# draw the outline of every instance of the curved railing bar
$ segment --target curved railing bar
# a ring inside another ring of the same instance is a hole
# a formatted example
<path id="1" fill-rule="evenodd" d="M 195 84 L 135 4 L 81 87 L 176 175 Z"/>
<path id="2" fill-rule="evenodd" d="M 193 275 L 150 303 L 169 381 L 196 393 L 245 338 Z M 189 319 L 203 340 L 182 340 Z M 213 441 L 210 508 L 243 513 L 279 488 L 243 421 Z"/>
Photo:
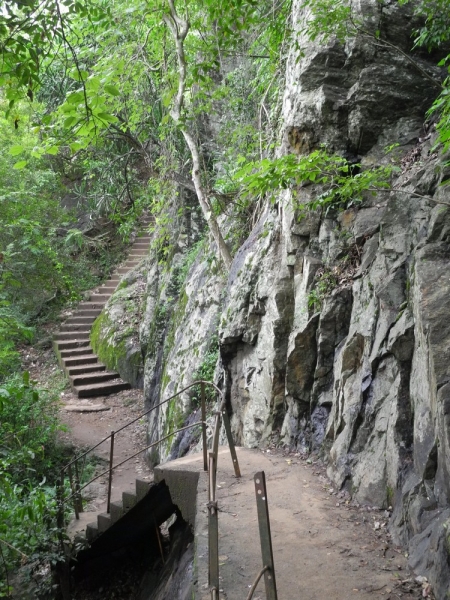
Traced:
<path id="1" fill-rule="evenodd" d="M 70 500 L 77 495 L 89 485 L 101 477 L 109 473 L 118 467 L 122 466 L 125 463 L 134 458 L 143 452 L 160 443 L 164 441 L 170 437 L 180 432 L 199 425 L 203 425 L 205 423 L 203 421 L 199 421 L 189 425 L 172 432 L 164 437 L 149 445 L 119 463 L 97 475 L 88 482 L 81 487 L 75 492 L 63 500 L 66 502 Z"/>
<path id="2" fill-rule="evenodd" d="M 246 600 L 251 600 L 258 584 L 260 580 L 264 573 L 268 570 L 270 570 L 270 567 L 266 565 L 261 569 L 256 578 L 249 592 Z"/>
<path id="3" fill-rule="evenodd" d="M 228 440 L 236 478 L 241 476 L 239 465 L 232 437 L 230 424 L 226 408 L 225 394 L 212 382 L 201 380 L 196 380 L 175 394 L 157 404 L 127 423 L 92 447 L 73 459 L 70 463 L 61 469 L 61 485 L 60 506 L 62 515 L 64 502 L 74 499 L 75 516 L 79 519 L 79 512 L 82 511 L 81 493 L 85 488 L 98 479 L 109 474 L 108 501 L 107 511 L 109 514 L 112 476 L 113 471 L 135 457 L 166 440 L 183 431 L 201 425 L 203 430 L 203 445 L 204 469 L 209 471 L 208 484 L 208 492 L 209 500 L 208 505 L 209 555 L 210 590 L 212 600 L 218 600 L 219 596 L 218 514 L 219 510 L 216 497 L 216 485 L 218 461 L 218 449 L 220 432 L 223 420 Z M 202 420 L 180 428 L 152 443 L 113 466 L 113 452 L 115 435 L 164 404 L 172 400 L 191 388 L 201 384 L 201 396 Z M 110 464 L 108 468 L 80 487 L 78 475 L 76 473 L 75 491 L 72 480 L 71 468 L 74 463 L 77 470 L 77 462 L 108 439 L 111 439 Z M 220 401 L 216 410 L 213 414 L 215 418 L 212 440 L 212 450 L 209 456 L 209 469 L 207 462 L 205 392 L 205 385 L 213 387 L 219 395 Z M 68 468 L 71 487 L 71 494 L 64 499 L 64 472 Z M 259 575 L 252 589 L 254 590 L 265 569 Z M 60 519 L 63 523 L 63 515 Z"/>
<path id="4" fill-rule="evenodd" d="M 203 384 L 211 386 L 216 390 L 221 397 L 221 402 L 218 410 L 223 410 L 225 403 L 225 398 L 223 392 L 212 382 L 204 380 L 196 380 L 196 381 L 187 386 L 170 397 L 162 401 L 137 417 L 130 421 L 114 432 L 116 434 L 120 432 L 157 408 L 175 398 L 189 389 L 195 386 L 203 383 Z M 67 468 L 73 464 L 107 440 L 111 438 L 111 434 L 110 434 L 95 445 L 76 457 L 61 469 L 63 473 Z"/>
<path id="5" fill-rule="evenodd" d="M 61 472 L 63 472 L 68 468 L 85 456 L 89 453 L 94 450 L 103 443 L 109 439 L 110 439 L 112 434 L 109 434 L 108 436 L 103 439 L 95 445 L 87 450 L 81 454 L 76 456 L 73 460 L 64 466 L 62 467 Z"/>

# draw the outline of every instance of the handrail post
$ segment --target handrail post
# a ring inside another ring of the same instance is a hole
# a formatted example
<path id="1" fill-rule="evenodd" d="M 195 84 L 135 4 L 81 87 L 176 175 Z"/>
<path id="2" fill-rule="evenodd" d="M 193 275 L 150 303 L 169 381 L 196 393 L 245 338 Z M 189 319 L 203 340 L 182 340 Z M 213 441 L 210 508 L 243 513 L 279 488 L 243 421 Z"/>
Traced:
<path id="1" fill-rule="evenodd" d="M 62 550 L 64 546 L 63 543 L 63 536 L 62 531 L 64 527 L 64 480 L 65 482 L 64 473 L 64 468 L 61 471 L 60 480 L 56 483 L 57 506 L 57 520 L 58 536 Z"/>
<path id="2" fill-rule="evenodd" d="M 222 408 L 222 415 L 226 433 L 229 446 L 234 469 L 236 478 L 240 478 L 241 474 L 238 460 L 233 438 L 232 435 L 230 423 L 228 415 L 226 408 Z"/>
<path id="3" fill-rule="evenodd" d="M 203 381 L 201 383 L 201 408 L 202 430 L 203 456 L 204 470 L 206 473 L 208 470 L 208 464 L 207 447 L 206 424 L 206 414 L 205 391 L 205 385 Z"/>
<path id="4" fill-rule="evenodd" d="M 75 472 L 75 488 L 76 496 L 75 496 L 78 506 L 78 510 L 80 513 L 83 512 L 83 507 L 82 498 L 80 490 L 80 479 L 78 466 L 78 462 L 77 460 L 74 464 Z"/>
<path id="5" fill-rule="evenodd" d="M 217 457 L 212 453 L 209 454 L 209 491 L 208 514 L 209 525 L 208 527 L 209 539 L 208 543 L 209 553 L 209 583 L 212 600 L 218 600 L 219 594 L 219 560 L 218 537 L 218 512 L 217 503 L 215 497 L 216 479 L 215 475 L 217 463 Z"/>
<path id="6" fill-rule="evenodd" d="M 114 452 L 114 440 L 115 432 L 111 431 L 110 457 L 109 474 L 108 486 L 107 507 L 107 511 L 106 511 L 109 515 L 110 511 L 111 498 L 112 482 L 113 460 Z"/>
<path id="7" fill-rule="evenodd" d="M 72 470 L 72 466 L 70 463 L 68 467 L 68 472 L 71 491 L 72 492 L 74 509 L 76 519 L 79 520 L 79 516 L 78 503 L 77 494 L 75 493 L 76 489 L 74 486 Z"/>
<path id="8" fill-rule="evenodd" d="M 216 420 L 214 430 L 213 440 L 212 447 L 212 451 L 214 455 L 216 463 L 216 470 L 217 468 L 218 454 L 219 440 L 221 425 L 221 411 L 219 410 L 216 414 Z"/>
<path id="9" fill-rule="evenodd" d="M 258 519 L 260 536 L 261 550 L 263 564 L 263 568 L 268 567 L 264 574 L 266 597 L 267 600 L 277 600 L 277 594 L 274 565 L 270 527 L 266 484 L 264 470 L 256 473 L 254 477 Z"/>

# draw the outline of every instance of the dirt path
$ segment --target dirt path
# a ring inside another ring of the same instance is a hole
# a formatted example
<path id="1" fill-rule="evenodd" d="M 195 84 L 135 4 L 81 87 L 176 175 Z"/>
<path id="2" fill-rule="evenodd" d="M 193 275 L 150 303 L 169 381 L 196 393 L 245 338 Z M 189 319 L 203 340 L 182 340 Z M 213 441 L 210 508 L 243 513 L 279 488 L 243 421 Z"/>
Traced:
<path id="1" fill-rule="evenodd" d="M 31 377 L 41 387 L 58 391 L 60 398 L 59 415 L 62 423 L 67 429 L 60 434 L 60 439 L 64 444 L 74 447 L 74 452 L 78 453 L 93 446 L 110 434 L 112 430 L 116 431 L 145 411 L 144 406 L 143 391 L 134 389 L 127 390 L 108 396 L 81 400 L 76 397 L 65 382 L 64 375 L 58 364 L 51 348 L 39 349 L 26 347 L 22 353 L 23 366 L 30 372 Z M 133 490 L 136 477 L 151 480 L 152 476 L 144 460 L 144 453 L 114 471 L 112 490 L 112 501 L 121 499 L 122 491 Z M 134 454 L 146 445 L 146 426 L 145 419 L 137 421 L 115 437 L 114 456 L 114 465 Z M 71 534 L 84 528 L 87 522 L 95 521 L 95 513 L 106 511 L 107 480 L 105 476 L 93 483 L 87 490 L 88 503 L 80 521 L 72 523 L 70 529 Z M 110 454 L 110 443 L 108 439 L 95 450 L 95 459 L 89 470 L 100 472 L 107 468 Z"/>
<path id="2" fill-rule="evenodd" d="M 109 396 L 81 401 L 68 391 L 64 394 L 60 414 L 61 420 L 69 430 L 61 436 L 64 441 L 81 449 L 90 447 L 139 416 L 144 412 L 143 392 L 136 389 L 123 391 Z M 111 501 L 121 500 L 123 491 L 134 491 L 136 478 L 151 480 L 152 476 L 144 460 L 144 453 L 114 470 Z M 124 430 L 115 435 L 114 452 L 114 464 L 118 464 L 136 453 L 146 445 L 146 419 L 140 419 Z M 85 491 L 89 501 L 85 509 L 85 513 L 80 523 L 72 522 L 69 532 L 79 531 L 87 523 L 95 520 L 93 513 L 106 511 L 107 477 L 105 476 L 90 485 Z M 93 451 L 98 462 L 97 471 L 102 472 L 108 468 L 110 453 L 110 441 L 109 439 Z M 91 408 L 100 406 L 106 410 L 90 412 Z M 79 410 L 73 411 L 74 407 Z"/>
<path id="3" fill-rule="evenodd" d="M 327 479 L 323 464 L 310 459 L 302 460 L 299 455 L 276 450 L 265 452 L 239 449 L 238 453 L 242 475 L 241 481 L 234 479 L 228 455 L 221 457 L 219 464 L 217 497 L 219 504 L 219 552 L 221 556 L 221 573 L 224 599 L 233 600 L 244 599 L 262 565 L 260 550 L 253 475 L 259 470 L 265 471 L 278 595 L 280 600 L 346 600 L 350 599 L 373 600 L 377 598 L 409 600 L 433 596 L 425 590 L 426 583 L 417 582 L 407 569 L 407 560 L 401 548 L 394 547 L 387 530 L 388 512 L 355 505 L 348 496 L 335 490 Z M 252 600 L 265 600 L 264 583 L 260 582 Z"/>
<path id="4" fill-rule="evenodd" d="M 393 546 L 386 526 L 389 516 L 387 512 L 355 505 L 347 495 L 334 489 L 326 476 L 323 464 L 313 459 L 303 459 L 298 455 L 272 449 L 268 451 L 244 451 L 240 459 L 243 478 L 236 481 L 226 455 L 219 463 L 217 498 L 221 509 L 219 522 L 222 598 L 228 600 L 244 600 L 256 574 L 261 569 L 253 476 L 258 469 L 266 472 L 276 574 L 279 600 L 376 600 L 415 600 L 433 597 L 426 581 L 417 581 L 408 571 L 404 551 Z M 80 401 L 66 387 L 60 394 L 61 400 L 60 415 L 68 430 L 60 435 L 63 441 L 80 449 L 91 446 L 143 412 L 143 393 L 138 390 L 128 390 L 106 397 Z M 62 377 L 51 350 L 28 349 L 23 363 L 40 386 L 62 385 Z M 122 491 L 133 487 L 135 477 L 152 479 L 142 456 L 125 464 L 114 477 L 112 499 L 120 499 Z M 145 419 L 117 435 L 115 461 L 119 462 L 145 445 Z M 94 519 L 94 512 L 104 512 L 106 505 L 106 477 L 90 487 L 88 510 L 72 530 L 78 530 Z M 137 596 L 128 594 L 117 596 L 118 584 L 105 582 L 97 598 L 127 600 Z M 109 456 L 109 444 L 104 444 L 95 451 L 102 468 Z M 99 412 L 72 412 L 70 408 L 101 404 L 106 409 Z M 260 583 L 252 600 L 265 600 L 264 586 Z M 134 576 L 131 571 L 121 575 L 132 582 Z M 85 598 L 97 600 L 95 593 Z M 248 553 L 251 546 L 257 551 Z"/>

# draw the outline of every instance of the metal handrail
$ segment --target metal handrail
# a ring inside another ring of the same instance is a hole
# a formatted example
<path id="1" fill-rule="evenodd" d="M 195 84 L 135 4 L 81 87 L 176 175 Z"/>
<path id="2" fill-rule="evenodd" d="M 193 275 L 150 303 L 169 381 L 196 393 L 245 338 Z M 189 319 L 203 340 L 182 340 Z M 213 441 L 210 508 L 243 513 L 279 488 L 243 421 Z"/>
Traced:
<path id="1" fill-rule="evenodd" d="M 79 512 L 83 511 L 80 492 L 93 482 L 109 472 L 107 507 L 107 514 L 110 510 L 112 475 L 114 469 L 121 465 L 179 432 L 197 425 L 202 425 L 204 465 L 204 471 L 208 469 L 206 442 L 206 417 L 205 394 L 205 384 L 213 387 L 220 396 L 221 400 L 216 416 L 216 423 L 213 438 L 213 447 L 217 453 L 219 430 L 217 426 L 220 413 L 225 411 L 225 399 L 223 393 L 214 383 L 203 380 L 197 380 L 168 398 L 160 402 L 124 425 L 81 454 L 75 457 L 60 470 L 60 482 L 64 481 L 65 473 L 68 473 L 71 490 L 71 494 L 67 498 L 61 497 L 66 501 L 73 499 L 75 516 L 79 520 Z M 191 388 L 199 385 L 201 386 L 201 398 L 202 420 L 173 432 L 140 450 L 117 465 L 113 465 L 115 435 L 161 406 L 172 400 Z M 92 478 L 81 487 L 78 469 L 78 462 L 108 439 L 111 439 L 110 454 L 110 464 L 107 470 Z M 233 442 L 227 426 L 227 436 L 233 451 L 232 455 L 235 472 L 238 473 L 239 468 Z M 72 472 L 72 466 L 75 466 L 75 481 Z"/>
<path id="2" fill-rule="evenodd" d="M 166 403 L 180 395 L 189 389 L 198 385 L 203 384 L 211 386 L 218 392 L 221 397 L 221 408 L 225 403 L 223 393 L 213 382 L 209 382 L 205 380 L 197 380 L 170 397 L 155 405 L 118 429 L 114 431 L 115 434 L 119 433 L 126 428 Z M 66 470 L 69 466 L 73 464 L 95 449 L 110 438 L 112 434 L 111 433 L 95 445 L 76 457 L 61 469 L 62 472 Z"/>
<path id="3" fill-rule="evenodd" d="M 195 427 L 193 426 L 203 425 L 204 421 L 198 421 L 182 428 L 176 430 L 153 443 L 145 447 L 126 459 L 110 468 L 97 475 L 88 482 L 82 486 L 75 492 L 66 498 L 66 502 L 72 499 L 93 482 L 107 474 L 112 470 L 116 469 L 140 454 L 164 441 L 175 434 L 180 432 Z"/>
<path id="4" fill-rule="evenodd" d="M 209 546 L 209 581 L 211 596 L 211 600 L 219 600 L 219 563 L 218 540 L 218 516 L 219 510 L 216 498 L 216 486 L 218 459 L 219 437 L 223 419 L 236 478 L 241 477 L 240 470 L 231 430 L 224 394 L 214 383 L 203 380 L 197 380 L 170 397 L 162 401 L 110 434 L 95 445 L 76 457 L 60 471 L 59 503 L 58 522 L 63 523 L 64 502 L 73 500 L 76 519 L 83 509 L 81 499 L 81 492 L 94 481 L 109 473 L 107 507 L 107 512 L 110 512 L 110 503 L 112 476 L 114 470 L 138 455 L 159 444 L 176 434 L 196 426 L 202 425 L 203 447 L 203 467 L 205 471 L 209 471 L 208 484 L 209 492 L 208 512 Z M 178 429 L 154 442 L 117 464 L 113 465 L 114 443 L 115 435 L 162 405 L 172 400 L 189 389 L 197 385 L 201 385 L 201 420 Z M 109 468 L 92 478 L 81 487 L 80 483 L 78 465 L 78 461 L 109 439 L 111 440 Z M 218 407 L 214 414 L 215 418 L 212 440 L 212 450 L 209 455 L 209 465 L 207 454 L 206 431 L 206 415 L 205 384 L 213 387 L 219 395 L 221 400 Z M 68 471 L 71 490 L 71 494 L 64 499 L 64 479 L 66 470 Z M 72 474 L 72 465 L 75 469 L 75 483 Z"/>

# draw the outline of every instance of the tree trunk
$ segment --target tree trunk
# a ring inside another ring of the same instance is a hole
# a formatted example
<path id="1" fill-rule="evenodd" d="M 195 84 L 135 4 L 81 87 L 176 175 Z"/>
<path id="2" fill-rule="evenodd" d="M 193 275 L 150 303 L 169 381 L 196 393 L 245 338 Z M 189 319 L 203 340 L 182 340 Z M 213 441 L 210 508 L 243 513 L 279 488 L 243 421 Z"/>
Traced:
<path id="1" fill-rule="evenodd" d="M 164 16 L 164 20 L 171 32 L 175 41 L 178 64 L 179 78 L 177 94 L 170 112 L 171 116 L 180 129 L 189 148 L 193 162 L 192 177 L 197 197 L 205 219 L 217 245 L 219 258 L 221 258 L 228 271 L 231 267 L 232 257 L 223 237 L 212 208 L 211 203 L 201 181 L 201 162 L 199 149 L 194 137 L 182 121 L 181 114 L 183 105 L 186 82 L 186 59 L 184 49 L 184 41 L 189 30 L 190 25 L 188 21 L 180 18 L 176 10 L 174 0 L 167 0 L 169 7 L 170 14 Z"/>

